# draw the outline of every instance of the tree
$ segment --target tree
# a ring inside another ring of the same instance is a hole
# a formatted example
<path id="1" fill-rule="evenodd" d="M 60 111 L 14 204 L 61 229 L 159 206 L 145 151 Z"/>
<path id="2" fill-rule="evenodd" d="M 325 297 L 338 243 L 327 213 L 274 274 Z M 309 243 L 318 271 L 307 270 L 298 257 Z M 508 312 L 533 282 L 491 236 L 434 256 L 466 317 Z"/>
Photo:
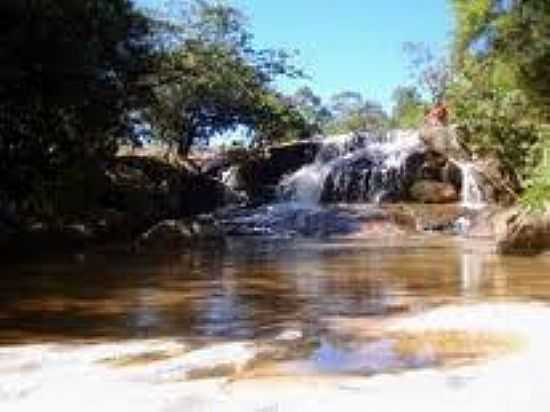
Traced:
<path id="1" fill-rule="evenodd" d="M 29 209 L 45 209 L 53 207 L 49 201 L 71 181 L 79 180 L 88 166 L 108 156 L 116 149 L 117 138 L 124 136 L 129 125 L 129 113 L 139 88 L 134 86 L 146 65 L 148 45 L 147 40 L 149 29 L 147 21 L 127 0 L 50 0 L 32 1 L 6 0 L 0 6 L 0 136 L 1 176 L 0 189 L 22 207 Z"/>
<path id="2" fill-rule="evenodd" d="M 291 98 L 292 103 L 299 111 L 305 119 L 308 124 L 316 131 L 321 131 L 324 126 L 330 121 L 332 114 L 323 104 L 321 97 L 317 96 L 310 87 L 305 86 L 298 89 Z"/>
<path id="3" fill-rule="evenodd" d="M 192 30 L 172 24 L 169 28 L 184 34 L 182 40 L 175 44 L 170 44 L 161 57 L 159 70 L 161 82 L 154 88 L 153 103 L 144 112 L 157 137 L 171 144 L 177 145 L 179 154 L 185 157 L 194 143 L 198 141 L 207 142 L 211 136 L 242 126 L 252 129 L 259 141 L 287 138 L 290 133 L 300 137 L 309 133 L 306 122 L 287 100 L 275 91 L 272 85 L 275 78 L 282 75 L 297 76 L 301 73 L 289 64 L 290 54 L 280 50 L 256 50 L 251 43 L 252 36 L 248 30 L 244 16 L 237 9 L 221 4 L 202 1 L 194 3 L 195 7 L 191 20 L 186 23 Z M 169 81 L 162 81 L 163 77 L 167 77 Z"/>
<path id="4" fill-rule="evenodd" d="M 451 68 L 447 58 L 443 56 L 439 56 L 433 51 L 431 47 L 423 43 L 418 43 L 406 42 L 403 46 L 403 50 L 410 60 L 409 67 L 413 77 L 421 90 L 430 97 L 433 103 L 443 100 L 448 86 L 451 80 L 452 74 Z"/>
<path id="5" fill-rule="evenodd" d="M 394 103 L 392 114 L 392 126 L 398 128 L 415 128 L 420 126 L 423 120 L 427 106 L 427 104 L 423 101 L 417 88 L 409 86 L 400 86 L 395 89 L 392 96 Z"/>
<path id="6" fill-rule="evenodd" d="M 451 0 L 456 20 L 456 28 L 453 55 L 455 75 L 448 92 L 455 114 L 455 119 L 473 151 L 497 156 L 528 190 L 525 197 L 532 204 L 540 204 L 550 197 L 550 187 L 545 171 L 544 154 L 550 146 L 546 130 L 550 115 L 548 100 L 550 90 L 547 80 L 550 75 L 550 12 L 550 3 L 545 0 L 519 0 L 515 1 L 493 0 Z"/>
<path id="7" fill-rule="evenodd" d="M 463 64 L 465 59 L 474 52 L 484 60 L 498 62 L 505 65 L 515 76 L 515 81 L 540 103 L 547 103 L 550 95 L 550 87 L 546 80 L 550 74 L 550 66 L 547 62 L 550 58 L 550 3 L 545 0 L 516 0 L 512 1 L 496 0 L 479 0 L 473 1 L 453 0 L 452 4 L 454 8 L 458 28 L 455 34 L 455 58 L 459 66 Z"/>
<path id="8" fill-rule="evenodd" d="M 344 91 L 331 97 L 329 105 L 332 119 L 325 127 L 328 134 L 339 133 L 345 133 L 375 129 L 383 129 L 387 127 L 389 122 L 387 114 L 384 111 L 380 103 L 370 100 L 364 98 L 361 93 L 353 91 Z"/>
<path id="9" fill-rule="evenodd" d="M 103 172 L 102 165 L 114 156 L 119 143 L 124 140 L 142 141 L 144 130 L 150 131 L 151 137 L 176 145 L 184 156 L 193 143 L 241 125 L 254 129 L 257 141 L 307 136 L 311 129 L 303 117 L 273 86 L 274 79 L 281 75 L 300 76 L 301 72 L 289 63 L 293 54 L 278 50 L 259 50 L 252 46 L 252 36 L 247 28 L 245 18 L 238 9 L 221 3 L 198 0 L 187 2 L 178 19 L 136 9 L 131 0 L 4 0 L 0 5 L 0 196 L 16 203 L 23 214 L 39 214 L 56 215 L 76 198 L 82 198 L 72 209 L 77 210 L 92 204 L 94 176 L 102 182 Z"/>
<path id="10" fill-rule="evenodd" d="M 330 102 L 329 106 L 332 114 L 335 119 L 343 119 L 349 116 L 360 112 L 364 106 L 364 102 L 362 94 L 358 92 L 352 91 L 344 91 L 334 95 L 330 98 Z"/>

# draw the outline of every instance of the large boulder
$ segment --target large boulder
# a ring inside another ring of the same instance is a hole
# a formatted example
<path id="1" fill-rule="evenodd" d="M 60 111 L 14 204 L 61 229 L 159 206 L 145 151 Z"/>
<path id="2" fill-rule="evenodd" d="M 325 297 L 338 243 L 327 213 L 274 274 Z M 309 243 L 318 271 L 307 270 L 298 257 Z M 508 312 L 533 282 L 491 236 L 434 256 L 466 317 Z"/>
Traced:
<path id="1" fill-rule="evenodd" d="M 230 191 L 219 181 L 194 171 L 153 158 L 139 157 L 122 157 L 115 160 L 107 167 L 106 174 L 109 180 L 108 189 L 104 195 L 101 204 L 103 208 L 117 211 L 127 216 L 126 221 L 131 221 L 137 231 L 143 230 L 144 227 L 165 219 L 177 219 L 210 212 L 224 205 L 230 200 L 235 199 Z"/>
<path id="2" fill-rule="evenodd" d="M 493 226 L 496 238 L 497 246 L 498 251 L 503 254 L 536 254 L 550 249 L 550 208 L 539 212 L 530 212 L 520 206 L 516 206 L 505 210 L 495 215 L 493 221 Z"/>
<path id="3" fill-rule="evenodd" d="M 420 138 L 428 149 L 441 155 L 450 160 L 450 167 L 453 169 L 452 174 L 456 175 L 456 170 L 460 170 L 457 164 L 471 163 L 475 172 L 475 177 L 486 202 L 495 203 L 510 205 L 517 200 L 517 194 L 520 190 L 520 185 L 513 171 L 506 169 L 502 163 L 496 157 L 486 156 L 480 159 L 475 159 L 462 143 L 459 131 L 455 126 L 444 127 L 424 126 L 420 131 Z M 456 186 L 456 177 L 453 182 Z"/>
<path id="4" fill-rule="evenodd" d="M 517 201 L 518 194 L 521 190 L 520 184 L 513 172 L 507 170 L 499 160 L 494 157 L 488 157 L 474 161 L 474 164 L 480 188 L 486 201 L 503 205 L 511 205 Z"/>
<path id="5" fill-rule="evenodd" d="M 314 161 L 321 146 L 321 142 L 311 141 L 298 141 L 268 148 L 263 155 L 252 156 L 240 163 L 237 170 L 232 171 L 232 179 L 234 183 L 234 190 L 244 190 L 253 203 L 260 203 L 272 200 L 276 197 L 276 190 L 277 186 L 283 177 L 296 171 L 305 165 Z"/>
<path id="6" fill-rule="evenodd" d="M 326 178 L 321 194 L 321 201 L 324 203 L 334 203 L 345 202 L 349 203 L 356 202 L 363 202 L 367 200 L 371 191 L 370 183 L 372 173 L 373 161 L 367 157 L 360 157 L 343 163 L 340 167 L 332 169 Z"/>
<path id="7" fill-rule="evenodd" d="M 431 150 L 441 154 L 451 159 L 458 161 L 467 161 L 470 157 L 468 152 L 460 142 L 459 136 L 456 128 L 443 126 L 425 126 L 420 129 L 420 138 L 425 145 Z"/>
<path id="8" fill-rule="evenodd" d="M 458 201 L 458 194 L 455 187 L 452 184 L 433 180 L 419 180 L 414 183 L 410 189 L 409 193 L 412 200 L 422 203 L 449 203 Z"/>

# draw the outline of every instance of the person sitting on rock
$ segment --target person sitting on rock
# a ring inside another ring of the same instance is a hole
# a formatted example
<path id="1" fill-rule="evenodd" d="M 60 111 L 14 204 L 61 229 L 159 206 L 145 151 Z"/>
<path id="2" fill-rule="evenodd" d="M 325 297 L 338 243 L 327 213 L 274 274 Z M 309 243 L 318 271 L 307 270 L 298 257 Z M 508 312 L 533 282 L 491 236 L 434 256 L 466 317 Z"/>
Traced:
<path id="1" fill-rule="evenodd" d="M 448 110 L 444 102 L 439 99 L 430 112 L 426 115 L 425 120 L 426 125 L 436 127 L 440 127 L 448 125 Z"/>

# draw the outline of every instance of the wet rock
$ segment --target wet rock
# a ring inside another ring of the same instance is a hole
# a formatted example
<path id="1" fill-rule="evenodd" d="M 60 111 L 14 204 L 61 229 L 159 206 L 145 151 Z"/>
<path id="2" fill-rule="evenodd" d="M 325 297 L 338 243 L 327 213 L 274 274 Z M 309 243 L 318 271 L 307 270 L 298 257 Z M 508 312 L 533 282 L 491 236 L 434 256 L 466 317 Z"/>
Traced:
<path id="1" fill-rule="evenodd" d="M 359 221 L 357 217 L 344 210 L 335 210 L 294 203 L 280 203 L 267 206 L 262 206 L 252 209 L 246 209 L 228 210 L 219 214 L 227 234 L 231 236 L 264 236 L 288 238 L 296 236 L 303 237 L 325 237 L 352 234 L 359 229 Z"/>
<path id="2" fill-rule="evenodd" d="M 493 222 L 498 251 L 503 254 L 536 254 L 550 249 L 550 208 L 540 212 L 530 212 L 518 206 L 505 210 L 495 215 Z"/>
<path id="3" fill-rule="evenodd" d="M 513 204 L 517 199 L 517 194 L 520 190 L 520 185 L 516 177 L 512 171 L 507 170 L 497 158 L 491 157 L 485 157 L 482 159 L 473 160 L 473 164 L 477 180 L 480 188 L 486 201 L 509 205 Z M 460 133 L 455 127 L 432 127 L 426 126 L 420 130 L 420 136 L 425 145 L 431 150 L 440 154 L 446 158 L 451 159 L 455 162 L 470 162 L 473 157 L 461 143 Z M 443 180 L 451 182 L 457 187 L 460 187 L 460 169 L 451 161 L 449 167 L 447 174 L 448 178 Z"/>
<path id="4" fill-rule="evenodd" d="M 321 198 L 324 203 L 347 202 L 397 202 L 409 200 L 410 187 L 419 180 L 428 180 L 451 184 L 459 193 L 462 182 L 462 174 L 459 167 L 447 157 L 434 151 L 423 148 L 419 146 L 418 150 L 410 152 L 400 167 L 388 167 L 378 159 L 376 154 L 364 153 L 360 156 L 342 160 L 337 166 L 332 168 L 325 181 Z"/>
<path id="5" fill-rule="evenodd" d="M 261 203 L 272 200 L 276 197 L 276 188 L 278 184 L 285 175 L 295 172 L 300 168 L 305 165 L 313 162 L 321 146 L 320 142 L 310 141 L 298 141 L 279 146 L 275 146 L 267 149 L 266 154 L 261 156 L 253 156 L 242 162 L 238 166 L 238 170 L 233 171 L 235 184 L 233 188 L 237 190 L 241 190 L 245 191 L 252 201 L 257 203 Z"/>
<path id="6" fill-rule="evenodd" d="M 430 180 L 419 180 L 413 184 L 410 190 L 410 195 L 413 200 L 423 203 L 447 203 L 456 202 L 458 199 L 458 194 L 455 188 L 452 184 Z"/>
<path id="7" fill-rule="evenodd" d="M 364 201 L 369 198 L 372 184 L 371 177 L 371 170 L 374 164 L 372 160 L 368 158 L 363 157 L 361 158 L 352 160 L 343 164 L 339 167 L 332 170 L 326 178 L 321 197 L 321 201 L 325 203 L 348 202 L 359 202 Z"/>
<path id="8" fill-rule="evenodd" d="M 178 220 L 165 220 L 155 225 L 150 229 L 141 235 L 135 244 L 139 250 L 164 250 L 168 251 L 177 249 L 183 247 L 198 246 L 208 244 L 223 244 L 225 240 L 225 236 L 222 230 L 214 220 L 208 217 L 201 217 L 188 221 Z"/>

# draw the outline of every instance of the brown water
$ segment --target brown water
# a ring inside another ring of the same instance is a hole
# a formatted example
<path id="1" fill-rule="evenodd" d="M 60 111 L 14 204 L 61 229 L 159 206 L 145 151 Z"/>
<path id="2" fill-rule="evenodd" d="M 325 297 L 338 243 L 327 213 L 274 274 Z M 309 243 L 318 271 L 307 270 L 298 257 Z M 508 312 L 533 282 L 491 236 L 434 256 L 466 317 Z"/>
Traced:
<path id="1" fill-rule="evenodd" d="M 81 255 L 1 266 L 0 343 L 5 344 L 78 340 L 95 341 L 131 338 L 180 337 L 213 340 L 228 340 L 270 338 L 290 329 L 296 329 L 313 338 L 325 339 L 327 318 L 374 318 L 420 310 L 450 302 L 501 300 L 550 302 L 550 257 L 511 258 L 494 256 L 491 243 L 436 235 L 419 235 L 355 240 L 309 240 L 231 239 L 226 248 L 183 252 L 179 255 L 155 256 L 109 255 Z"/>

